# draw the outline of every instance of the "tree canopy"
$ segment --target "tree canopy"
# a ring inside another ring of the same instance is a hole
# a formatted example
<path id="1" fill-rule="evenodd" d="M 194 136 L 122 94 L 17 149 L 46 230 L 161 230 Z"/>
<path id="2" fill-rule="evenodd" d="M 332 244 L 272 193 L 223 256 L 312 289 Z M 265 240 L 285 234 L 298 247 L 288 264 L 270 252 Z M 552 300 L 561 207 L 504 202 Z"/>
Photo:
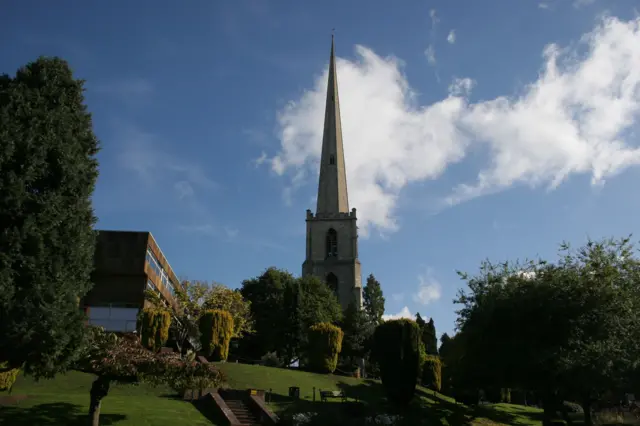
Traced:
<path id="1" fill-rule="evenodd" d="M 0 364 L 10 368 L 23 367 L 25 372 L 40 377 L 50 377 L 70 366 L 83 339 L 84 331 L 83 314 L 79 308 L 79 301 L 90 289 L 96 236 L 92 226 L 96 223 L 91 199 L 98 174 L 97 154 L 100 145 L 93 131 L 91 117 L 84 103 L 83 81 L 75 78 L 68 64 L 63 59 L 42 57 L 19 69 L 14 77 L 0 76 L 0 220 L 3 230 L 0 234 Z"/>
<path id="2" fill-rule="evenodd" d="M 102 399 L 107 396 L 112 383 L 128 384 L 143 381 L 153 385 L 162 384 L 171 384 L 174 388 L 178 384 L 185 388 L 205 388 L 218 386 L 223 382 L 224 376 L 213 365 L 183 360 L 177 353 L 155 353 L 143 347 L 138 337 L 131 333 L 120 336 L 106 332 L 100 327 L 88 327 L 88 337 L 84 345 L 79 352 L 79 356 L 72 367 L 76 370 L 96 375 L 95 379 L 90 390 L 90 418 L 93 426 L 98 426 Z"/>
<path id="3" fill-rule="evenodd" d="M 251 312 L 255 325 L 256 333 L 239 342 L 241 355 L 255 360 L 270 352 L 277 352 L 286 365 L 304 353 L 307 332 L 311 326 L 320 323 L 337 324 L 342 318 L 342 311 L 336 296 L 326 283 L 314 276 L 296 277 L 285 271 L 270 267 L 260 276 L 243 282 L 241 293 L 251 304 Z"/>
<path id="4" fill-rule="evenodd" d="M 373 274 L 370 274 L 367 278 L 366 283 L 363 289 L 363 304 L 365 311 L 370 318 L 376 325 L 382 323 L 385 309 L 385 299 L 381 287 L 380 282 L 375 278 Z"/>
<path id="5" fill-rule="evenodd" d="M 492 264 L 484 261 L 477 276 L 462 275 L 470 290 L 461 292 L 457 302 L 463 305 L 458 318 L 465 354 L 461 370 L 469 384 L 523 388 L 538 391 L 545 403 L 546 422 L 550 421 L 550 410 L 561 398 L 570 396 L 581 400 L 588 425 L 591 421 L 588 414 L 591 401 L 604 390 L 619 388 L 630 371 L 637 368 L 640 337 L 640 263 L 635 257 L 629 239 L 590 242 L 575 251 L 565 244 L 560 247 L 560 258 L 556 263 L 538 262 Z"/>

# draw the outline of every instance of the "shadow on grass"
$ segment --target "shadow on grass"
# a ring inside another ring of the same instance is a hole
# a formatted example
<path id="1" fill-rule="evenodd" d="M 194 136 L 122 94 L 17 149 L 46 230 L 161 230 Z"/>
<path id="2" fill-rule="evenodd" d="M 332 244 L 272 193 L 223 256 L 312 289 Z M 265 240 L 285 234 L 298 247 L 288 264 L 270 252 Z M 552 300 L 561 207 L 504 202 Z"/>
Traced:
<path id="1" fill-rule="evenodd" d="M 4 424 L 14 426 L 51 426 L 56 425 L 83 426 L 89 423 L 88 415 L 85 407 L 73 404 L 65 403 L 48 403 L 46 404 L 41 404 L 30 407 L 10 406 L 4 406 L 0 412 L 0 424 Z M 100 425 L 112 425 L 118 422 L 126 419 L 126 415 L 116 414 L 101 414 L 100 419 Z"/>
<path id="2" fill-rule="evenodd" d="M 499 408 L 493 405 L 479 405 L 474 407 L 470 407 L 454 402 L 443 399 L 432 392 L 422 389 L 417 389 L 415 395 L 425 397 L 427 401 L 422 400 L 421 405 L 428 411 L 433 414 L 441 420 L 444 419 L 450 424 L 458 424 L 463 425 L 470 424 L 474 419 L 483 418 L 490 420 L 497 423 L 512 425 L 530 424 L 532 422 L 542 422 L 543 413 L 539 412 L 532 412 L 527 407 L 516 405 L 504 405 Z"/>
<path id="3" fill-rule="evenodd" d="M 206 398 L 202 398 L 204 399 L 195 400 L 190 403 L 206 418 L 214 425 L 219 424 L 227 424 L 228 422 L 226 418 L 222 414 L 220 410 L 212 399 Z"/>

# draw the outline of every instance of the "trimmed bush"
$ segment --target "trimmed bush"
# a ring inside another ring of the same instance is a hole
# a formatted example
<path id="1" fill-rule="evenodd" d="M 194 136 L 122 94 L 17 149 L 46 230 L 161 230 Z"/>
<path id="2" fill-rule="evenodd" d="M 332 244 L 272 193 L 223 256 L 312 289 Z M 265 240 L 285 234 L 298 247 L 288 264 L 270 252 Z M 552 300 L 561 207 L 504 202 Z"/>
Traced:
<path id="1" fill-rule="evenodd" d="M 425 360 L 423 364 L 422 380 L 423 386 L 440 393 L 442 384 L 442 365 L 439 357 L 432 355 L 428 355 Z"/>
<path id="2" fill-rule="evenodd" d="M 141 341 L 142 345 L 149 349 L 153 349 L 155 345 L 155 341 L 156 331 L 157 324 L 155 320 L 156 314 L 156 310 L 152 309 L 145 309 L 142 314 Z"/>
<path id="3" fill-rule="evenodd" d="M 421 362 L 421 334 L 418 325 L 413 321 L 405 319 L 382 322 L 376 329 L 374 335 L 372 355 L 379 365 L 383 387 L 389 400 L 397 405 L 404 406 L 408 405 L 413 398 L 422 367 Z"/>
<path id="4" fill-rule="evenodd" d="M 260 364 L 264 366 L 273 367 L 281 367 L 282 363 L 276 352 L 269 352 L 264 355 L 261 358 Z"/>
<path id="5" fill-rule="evenodd" d="M 154 350 L 159 351 L 164 345 L 167 341 L 169 336 L 169 330 L 171 322 L 171 314 L 167 311 L 156 311 L 154 319 L 155 328 L 154 345 Z"/>
<path id="6" fill-rule="evenodd" d="M 511 389 L 509 388 L 502 388 L 501 391 L 501 402 L 510 404 L 511 402 Z"/>
<path id="7" fill-rule="evenodd" d="M 336 368 L 339 354 L 342 348 L 342 342 L 344 335 L 343 331 L 338 327 L 329 323 L 320 323 L 310 327 L 308 335 L 309 347 L 308 356 L 309 366 L 313 371 L 321 373 L 333 373 Z"/>
<path id="8" fill-rule="evenodd" d="M 202 349 L 205 355 L 213 361 L 226 361 L 229 351 L 229 344 L 234 332 L 234 323 L 232 315 L 225 310 L 206 310 L 201 317 L 199 323 L 199 328 L 200 332 Z"/>
<path id="9" fill-rule="evenodd" d="M 10 390 L 15 382 L 20 371 L 20 369 L 13 369 L 6 372 L 0 373 L 0 391 Z M 0 363 L 0 368 L 6 368 L 6 363 Z"/>

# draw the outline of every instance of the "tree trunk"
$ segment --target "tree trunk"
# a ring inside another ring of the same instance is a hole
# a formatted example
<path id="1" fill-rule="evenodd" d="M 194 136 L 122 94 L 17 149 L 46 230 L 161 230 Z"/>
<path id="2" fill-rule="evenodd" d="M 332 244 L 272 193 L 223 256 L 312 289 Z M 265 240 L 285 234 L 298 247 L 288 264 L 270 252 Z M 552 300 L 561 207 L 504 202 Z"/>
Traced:
<path id="1" fill-rule="evenodd" d="M 552 392 L 547 391 L 542 395 L 543 415 L 543 426 L 551 426 L 553 421 L 556 414 L 556 410 L 555 397 Z"/>
<path id="2" fill-rule="evenodd" d="M 593 426 L 591 397 L 587 396 L 584 396 L 582 402 L 581 406 L 582 405 L 584 417 L 584 425 L 587 426 Z"/>
<path id="3" fill-rule="evenodd" d="M 90 400 L 89 417 L 91 426 L 99 426 L 100 422 L 99 421 L 100 415 L 101 401 L 108 393 L 110 385 L 110 380 L 102 376 L 98 376 L 92 384 L 90 392 Z"/>

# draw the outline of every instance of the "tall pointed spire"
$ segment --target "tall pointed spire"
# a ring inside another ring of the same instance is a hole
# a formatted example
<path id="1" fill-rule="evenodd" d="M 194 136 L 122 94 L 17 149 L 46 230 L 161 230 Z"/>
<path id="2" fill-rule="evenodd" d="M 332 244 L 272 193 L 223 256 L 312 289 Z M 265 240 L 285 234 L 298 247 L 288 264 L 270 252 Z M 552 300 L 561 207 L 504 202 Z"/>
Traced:
<path id="1" fill-rule="evenodd" d="M 332 33 L 331 49 L 324 125 L 317 203 L 317 214 L 333 214 L 341 212 L 349 213 L 347 185 L 340 114 L 336 68 L 334 38 Z"/>

